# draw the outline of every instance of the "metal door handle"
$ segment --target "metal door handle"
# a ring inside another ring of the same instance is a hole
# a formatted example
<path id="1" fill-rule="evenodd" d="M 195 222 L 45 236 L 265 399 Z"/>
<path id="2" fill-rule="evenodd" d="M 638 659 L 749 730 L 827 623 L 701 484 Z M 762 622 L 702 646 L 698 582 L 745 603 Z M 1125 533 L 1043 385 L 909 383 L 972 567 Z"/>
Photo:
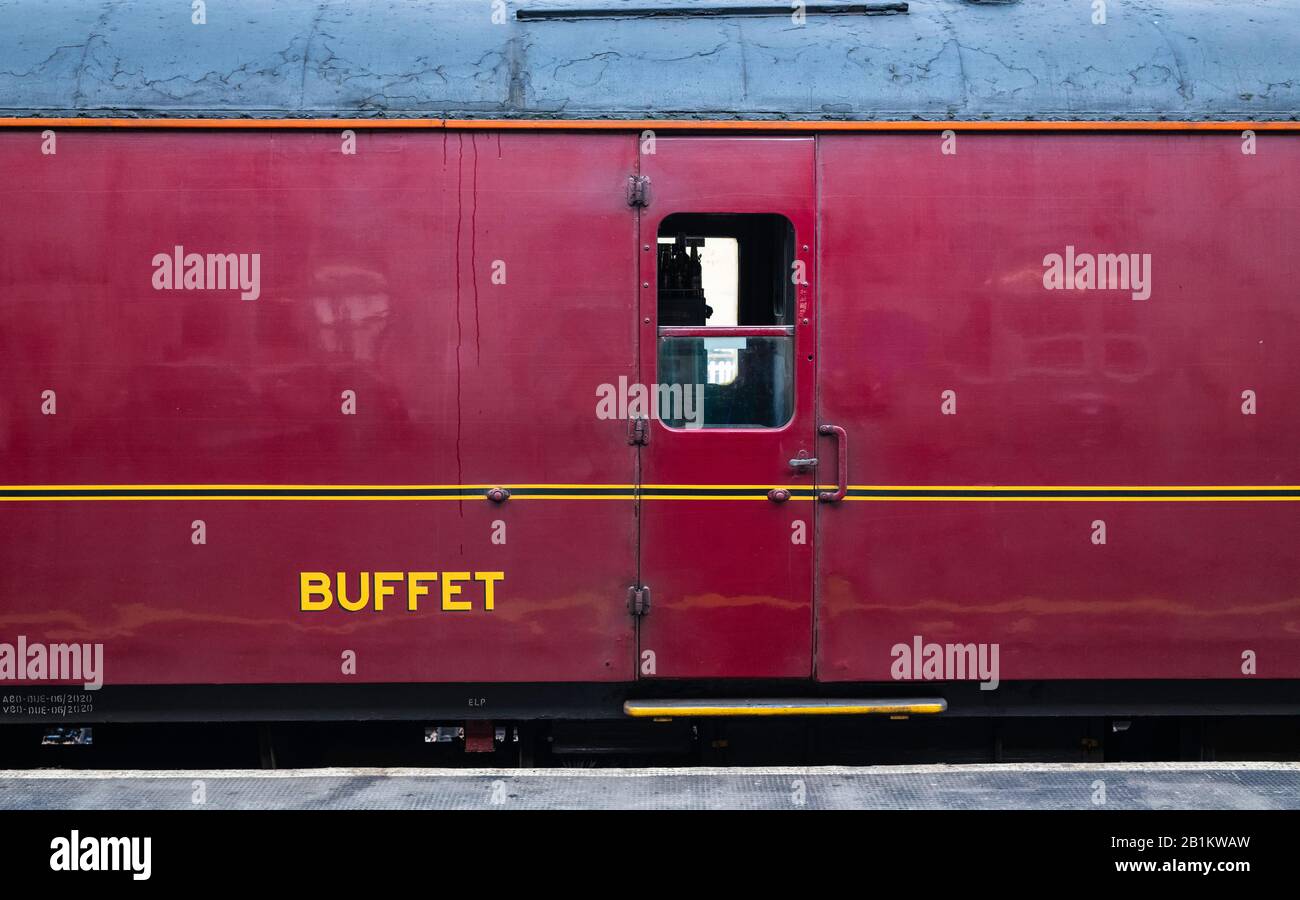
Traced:
<path id="1" fill-rule="evenodd" d="M 819 492 L 818 499 L 823 502 L 837 502 L 842 500 L 846 495 L 848 487 L 848 459 L 847 436 L 845 429 L 841 426 L 829 424 L 823 424 L 818 427 L 819 434 L 826 435 L 833 435 L 837 440 L 837 490 L 833 492 L 829 491 Z"/>

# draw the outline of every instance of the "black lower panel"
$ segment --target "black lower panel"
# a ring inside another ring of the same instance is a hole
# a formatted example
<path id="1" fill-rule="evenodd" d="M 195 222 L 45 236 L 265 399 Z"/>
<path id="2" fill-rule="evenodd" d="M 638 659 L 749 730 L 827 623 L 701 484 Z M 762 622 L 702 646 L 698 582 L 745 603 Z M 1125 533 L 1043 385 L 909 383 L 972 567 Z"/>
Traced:
<path id="1" fill-rule="evenodd" d="M 799 681 L 715 682 L 470 684 L 110 686 L 94 691 L 57 687 L 6 686 L 0 689 L 0 723 L 343 721 L 587 720 L 624 718 L 621 705 L 628 698 L 859 697 L 941 696 L 950 706 L 941 718 L 1036 716 L 1169 716 L 1300 715 L 1300 681 L 1184 681 L 1105 681 L 1003 682 L 996 691 L 980 691 L 978 684 L 819 684 Z"/>

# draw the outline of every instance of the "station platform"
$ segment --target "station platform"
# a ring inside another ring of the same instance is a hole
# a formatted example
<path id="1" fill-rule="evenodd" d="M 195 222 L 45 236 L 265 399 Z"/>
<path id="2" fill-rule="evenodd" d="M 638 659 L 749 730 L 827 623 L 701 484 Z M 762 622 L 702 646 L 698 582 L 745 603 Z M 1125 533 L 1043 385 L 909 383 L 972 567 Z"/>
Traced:
<path id="1" fill-rule="evenodd" d="M 493 809 L 1100 809 L 1300 809 L 1300 762 L 1201 763 L 1025 764 L 780 768 L 533 769 L 339 769 L 175 771 L 0 770 L 0 809 Z"/>

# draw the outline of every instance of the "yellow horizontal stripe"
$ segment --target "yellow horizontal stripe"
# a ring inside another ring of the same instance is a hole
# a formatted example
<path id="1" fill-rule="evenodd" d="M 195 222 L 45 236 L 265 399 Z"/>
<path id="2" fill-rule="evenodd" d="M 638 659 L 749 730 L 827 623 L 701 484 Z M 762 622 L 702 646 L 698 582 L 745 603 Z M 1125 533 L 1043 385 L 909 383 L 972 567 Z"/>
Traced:
<path id="1" fill-rule="evenodd" d="M 622 494 L 597 495 L 583 494 L 558 494 L 534 496 L 512 494 L 509 502 L 522 501 L 552 500 L 556 499 L 571 500 L 633 500 L 638 499 L 634 493 Z M 478 499 L 482 499 L 482 495 L 474 495 Z M 653 498 L 639 498 L 643 499 L 655 499 Z"/>
<path id="2" fill-rule="evenodd" d="M 329 501 L 412 501 L 485 500 L 482 493 L 461 495 L 427 496 L 357 495 L 335 497 L 316 494 L 284 495 L 269 496 L 265 495 L 139 495 L 122 497 L 116 496 L 80 495 L 22 497 L 0 497 L 0 502 L 49 502 L 72 501 L 126 502 L 137 501 L 273 501 L 296 500 Z M 583 495 L 582 499 L 610 499 L 612 498 Z M 523 498 L 517 499 L 552 499 L 551 497 L 539 498 Z"/>
<path id="3" fill-rule="evenodd" d="M 770 716 L 913 714 L 938 714 L 946 711 L 946 703 L 939 701 L 892 703 L 884 701 L 862 702 L 847 701 L 840 704 L 764 704 L 760 705 L 741 703 L 729 704 L 724 701 L 709 705 L 682 705 L 667 703 L 629 701 L 624 704 L 624 713 L 630 717 L 647 718 Z"/>
<path id="4" fill-rule="evenodd" d="M 637 485 L 598 483 L 583 484 L 561 483 L 529 484 L 503 484 L 464 485 L 444 484 L 421 485 L 273 484 L 138 484 L 0 485 L 0 502 L 103 501 L 286 501 L 475 501 L 484 499 L 484 491 L 494 487 L 505 487 L 512 491 L 511 500 L 767 501 L 767 490 L 779 488 L 793 492 L 788 500 L 813 502 L 818 490 L 829 490 L 831 486 L 748 484 L 649 484 L 639 487 L 644 491 L 669 491 L 661 494 L 639 494 Z M 882 496 L 849 495 L 843 499 L 855 502 L 1010 503 L 1073 502 L 1079 503 L 1176 502 L 1300 502 L 1300 486 L 1280 485 L 852 485 L 850 491 L 887 491 L 898 492 Z M 1167 491 L 1244 491 L 1232 496 L 1167 496 Z M 992 496 L 992 492 L 1043 492 L 1038 496 Z M 104 496 L 111 491 L 144 491 L 136 496 Z M 523 492 L 533 489 L 555 490 L 559 493 L 531 496 Z M 421 493 L 432 490 L 457 491 L 437 497 Z M 293 493 L 274 495 L 254 492 L 286 489 Z M 32 492 L 34 496 L 6 496 L 4 492 Z M 709 492 L 724 490 L 753 492 L 739 495 Z M 148 493 L 165 490 L 194 491 L 180 494 Z M 351 495 L 333 496 L 330 491 L 357 491 Z M 249 491 L 213 496 L 212 491 Z M 1292 492 L 1294 496 L 1273 496 L 1276 491 Z M 617 493 L 593 494 L 592 490 L 605 490 Z M 1131 495 L 1110 494 L 1106 491 L 1124 491 Z M 1087 496 L 1071 496 L 1078 492 L 1089 492 Z M 943 492 L 967 492 L 962 496 Z"/>
<path id="5" fill-rule="evenodd" d="M 750 501 L 767 501 L 768 497 L 764 494 L 758 494 L 747 496 L 699 494 L 665 494 L 661 495 L 642 496 L 638 499 L 645 501 L 668 500 L 727 500 Z M 813 500 L 813 496 L 790 496 L 787 501 Z"/>
<path id="6" fill-rule="evenodd" d="M 320 494 L 280 494 L 274 498 L 262 494 L 230 494 L 215 498 L 204 494 L 139 494 L 133 497 L 101 497 L 96 494 L 68 494 L 68 496 L 50 497 L 0 497 L 0 503 L 55 503 L 65 501 L 111 503 L 128 503 L 145 499 L 152 501 L 243 501 L 284 501 L 288 499 L 323 502 L 378 501 L 430 503 L 452 499 L 479 501 L 485 497 L 480 494 L 447 494 L 441 497 L 391 497 L 383 494 L 352 494 L 346 497 L 325 497 Z M 510 502 L 524 502 L 548 499 L 636 499 L 651 501 L 658 499 L 741 499 L 745 501 L 766 501 L 767 497 L 733 497 L 726 494 L 665 494 L 659 497 L 639 497 L 635 494 L 548 494 L 540 497 L 512 494 Z M 790 497 L 788 501 L 811 501 L 812 497 Z"/>
<path id="7" fill-rule="evenodd" d="M 1300 486 L 1291 485 L 1111 485 L 910 485 L 850 485 L 849 490 L 905 490 L 909 489 L 979 491 L 1030 490 L 1059 491 L 1063 492 L 1084 490 L 1093 491 L 1118 490 L 1133 491 L 1200 490 L 1300 490 Z"/>
<path id="8" fill-rule="evenodd" d="M 306 492 L 324 490 L 358 490 L 373 489 L 396 490 L 473 489 L 487 489 L 504 486 L 500 483 L 488 484 L 220 484 L 154 484 L 69 484 L 47 485 L 0 485 L 0 490 L 145 490 L 152 489 L 235 490 L 239 489 L 256 490 L 274 489 L 279 490 L 292 489 Z M 510 483 L 509 488 L 620 488 L 633 489 L 637 486 L 633 484 L 574 483 L 522 484 Z"/>
<path id="9" fill-rule="evenodd" d="M 117 483 L 91 484 L 16 484 L 0 485 L 0 490 L 146 490 L 151 488 L 166 489 L 221 490 L 246 489 L 250 490 L 295 489 L 306 492 L 322 490 L 363 490 L 368 488 L 387 490 L 482 489 L 505 486 L 511 489 L 598 488 L 618 488 L 635 489 L 637 485 L 629 483 L 529 483 L 498 482 L 477 484 L 226 484 L 153 483 L 145 484 Z M 1033 490 L 1063 492 L 1084 491 L 1255 490 L 1263 491 L 1300 490 L 1300 485 L 980 485 L 896 485 L 867 484 L 849 486 L 850 490 L 1002 491 L 1013 490 L 1026 491 Z M 641 489 L 770 489 L 777 486 L 792 489 L 814 489 L 813 485 L 735 484 L 695 483 L 691 484 L 663 484 L 651 483 L 641 485 Z M 820 485 L 824 490 L 835 485 Z"/>
<path id="10" fill-rule="evenodd" d="M 742 489 L 767 490 L 778 487 L 793 490 L 814 490 L 815 486 L 807 483 L 798 485 L 752 484 L 696 484 L 645 484 L 640 486 L 644 489 L 699 489 L 703 488 L 716 489 Z"/>
<path id="11" fill-rule="evenodd" d="M 1102 495 L 1082 497 L 1067 496 L 1009 497 L 977 497 L 913 495 L 896 495 L 883 497 L 847 496 L 843 500 L 869 502 L 975 502 L 979 503 L 1002 502 L 1193 502 L 1239 502 L 1243 501 L 1260 502 L 1276 501 L 1283 502 L 1300 502 L 1300 496 L 1280 497 L 1253 495 L 1244 495 L 1224 497 L 1203 496 L 1191 497 L 1171 497 L 1165 496 L 1135 497 Z"/>

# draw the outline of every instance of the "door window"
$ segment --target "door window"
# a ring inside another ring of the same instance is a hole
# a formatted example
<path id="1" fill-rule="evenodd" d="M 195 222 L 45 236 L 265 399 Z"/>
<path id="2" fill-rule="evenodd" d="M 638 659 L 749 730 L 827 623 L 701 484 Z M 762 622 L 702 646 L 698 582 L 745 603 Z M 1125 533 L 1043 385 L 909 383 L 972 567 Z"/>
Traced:
<path id="1" fill-rule="evenodd" d="M 773 214 L 706 214 L 678 213 L 664 218 L 658 233 L 658 385 L 700 397 L 700 402 L 679 408 L 677 415 L 663 415 L 663 424 L 673 428 L 779 428 L 793 416 L 794 380 L 794 228 L 786 217 Z"/>

